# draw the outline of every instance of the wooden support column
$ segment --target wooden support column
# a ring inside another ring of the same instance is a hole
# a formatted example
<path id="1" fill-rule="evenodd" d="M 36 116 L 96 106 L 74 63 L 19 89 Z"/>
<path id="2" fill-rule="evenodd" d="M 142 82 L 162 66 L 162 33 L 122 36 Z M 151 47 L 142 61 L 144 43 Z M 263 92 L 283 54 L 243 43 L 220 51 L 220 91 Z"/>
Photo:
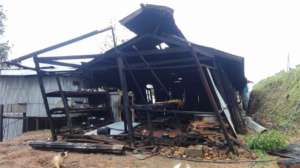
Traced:
<path id="1" fill-rule="evenodd" d="M 33 55 L 34 64 L 35 62 L 35 67 L 37 74 L 38 81 L 40 86 L 41 93 L 45 108 L 45 112 L 46 111 L 50 126 L 51 133 L 52 137 L 52 140 L 55 141 L 57 140 L 57 136 L 55 131 L 53 119 L 51 115 L 48 101 L 46 95 L 46 93 L 42 78 L 42 73 L 43 73 L 40 69 L 40 68 L 39 64 L 38 59 L 36 54 L 34 57 Z"/>
<path id="2" fill-rule="evenodd" d="M 138 82 L 136 78 L 135 77 L 134 73 L 130 70 L 128 70 L 129 73 L 131 77 L 134 82 L 134 84 L 135 84 L 140 96 L 142 99 L 143 104 L 148 104 L 147 100 L 146 99 L 144 93 L 143 95 L 143 91 Z M 152 136 L 153 132 L 152 122 L 151 119 L 151 115 L 149 111 L 146 111 L 147 123 L 148 130 L 150 130 L 150 136 Z M 126 60 L 124 60 L 124 62 L 126 66 L 126 68 L 128 68 L 128 64 Z"/>
<path id="3" fill-rule="evenodd" d="M 132 117 L 131 111 L 129 109 L 129 104 L 128 89 L 125 70 L 124 63 L 124 61 L 120 52 L 117 51 L 116 46 L 117 46 L 116 41 L 114 30 L 114 28 L 110 29 L 112 30 L 113 41 L 116 53 L 118 53 L 117 61 L 119 74 L 121 87 L 122 88 L 123 96 L 122 94 L 123 102 L 123 112 L 125 112 L 125 117 L 126 123 L 124 120 L 124 130 L 127 130 L 128 128 L 128 135 L 131 145 L 133 145 L 134 137 L 133 137 L 134 132 L 133 128 Z"/>
<path id="4" fill-rule="evenodd" d="M 129 110 L 129 105 L 128 90 L 126 76 L 124 68 L 124 63 L 122 57 L 121 59 L 121 55 L 119 55 L 117 59 L 117 61 L 119 68 L 119 73 L 121 86 L 123 94 L 122 99 L 123 97 L 123 110 L 125 113 L 125 117 L 128 129 L 128 134 L 131 144 L 133 141 L 133 130 L 132 119 L 132 115 L 130 111 Z"/>
<path id="5" fill-rule="evenodd" d="M 27 128 L 28 124 L 27 117 L 26 116 L 26 112 L 21 113 L 23 114 L 23 133 L 27 132 L 28 130 L 28 126 Z"/>
<path id="6" fill-rule="evenodd" d="M 198 69 L 197 67 L 201 81 L 205 89 L 205 91 L 209 99 L 210 103 L 212 106 L 215 113 L 220 124 L 226 140 L 228 144 L 231 151 L 235 152 L 234 148 L 228 133 L 226 129 L 225 125 L 222 119 L 222 117 L 220 113 L 219 108 L 217 104 L 216 100 L 210 87 L 206 76 L 201 65 L 199 58 L 198 58 L 197 54 L 192 46 L 190 46 L 191 48 L 191 53 L 196 62 Z"/>
<path id="7" fill-rule="evenodd" d="M 4 116 L 3 118 L 4 110 L 4 106 L 2 103 L 0 106 L 0 142 L 4 141 L 3 140 L 3 131 L 4 133 L 3 128 L 3 122 Z"/>

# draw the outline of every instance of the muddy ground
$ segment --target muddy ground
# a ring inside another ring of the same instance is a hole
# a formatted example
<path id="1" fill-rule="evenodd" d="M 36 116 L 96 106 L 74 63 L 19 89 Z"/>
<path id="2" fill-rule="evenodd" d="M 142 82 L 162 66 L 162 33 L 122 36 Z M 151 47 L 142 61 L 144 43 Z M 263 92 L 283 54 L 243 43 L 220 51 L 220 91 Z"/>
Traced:
<path id="1" fill-rule="evenodd" d="M 65 159 L 63 164 L 64 168 L 174 168 L 179 168 L 178 164 L 181 163 L 181 168 L 240 168 L 269 167 L 267 168 L 277 167 L 276 162 L 260 163 L 237 163 L 227 164 L 222 163 L 218 164 L 212 163 L 202 163 L 178 160 L 171 159 L 158 156 L 154 156 L 150 158 L 144 160 L 140 160 L 136 158 L 129 153 L 124 156 L 120 156 L 105 154 L 91 154 L 69 153 L 69 156 Z M 49 137 L 49 131 L 36 131 L 24 134 L 14 140 L 4 142 L 0 144 L 0 168 L 49 168 L 53 167 L 51 161 L 56 154 L 57 156 L 57 152 L 33 150 L 28 144 L 29 141 L 34 140 L 43 140 Z"/>

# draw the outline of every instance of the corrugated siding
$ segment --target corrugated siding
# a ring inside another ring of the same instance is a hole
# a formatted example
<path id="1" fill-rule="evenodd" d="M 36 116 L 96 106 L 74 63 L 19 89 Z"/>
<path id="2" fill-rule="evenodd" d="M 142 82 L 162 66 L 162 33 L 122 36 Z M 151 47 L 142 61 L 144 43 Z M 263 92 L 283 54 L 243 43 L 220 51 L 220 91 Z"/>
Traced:
<path id="1" fill-rule="evenodd" d="M 3 121 L 3 140 L 9 140 L 14 138 L 22 134 L 23 132 L 23 119 L 9 119 L 5 118 Z"/>
<path id="2" fill-rule="evenodd" d="M 44 107 L 39 86 L 38 81 L 36 76 L 0 76 L 0 104 L 8 104 L 27 103 L 27 116 L 36 117 L 46 117 L 46 113 Z M 44 83 L 46 91 L 47 92 L 58 90 L 58 88 L 55 77 L 44 77 Z M 71 77 L 65 77 L 60 79 L 64 90 L 76 90 L 76 86 L 73 86 L 73 81 L 78 79 Z M 48 98 L 49 103 L 51 107 L 61 107 L 62 103 L 60 98 Z"/>

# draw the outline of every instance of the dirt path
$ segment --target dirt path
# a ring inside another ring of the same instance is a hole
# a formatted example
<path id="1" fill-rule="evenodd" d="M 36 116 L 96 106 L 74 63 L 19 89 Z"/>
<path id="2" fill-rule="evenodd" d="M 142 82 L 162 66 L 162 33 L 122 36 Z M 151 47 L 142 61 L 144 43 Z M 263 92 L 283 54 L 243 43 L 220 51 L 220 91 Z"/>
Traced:
<path id="1" fill-rule="evenodd" d="M 182 166 L 179 168 L 184 168 L 188 167 L 188 164 L 190 168 L 238 168 L 257 167 L 261 168 L 264 167 L 273 168 L 277 167 L 275 163 L 254 164 L 248 163 L 222 164 L 202 163 L 190 162 L 186 161 L 174 160 L 157 156 L 143 160 L 139 160 L 134 157 L 130 154 L 124 156 L 120 156 L 104 154 L 89 154 L 69 153 L 69 156 L 65 159 L 64 164 L 64 168 L 172 168 L 176 165 L 181 163 Z M 0 168 L 49 168 L 53 167 L 51 163 L 52 158 L 57 154 L 56 152 L 44 151 L 33 150 L 27 145 L 29 141 L 39 139 L 39 140 L 46 139 L 50 136 L 48 131 L 37 131 L 28 133 L 27 133 L 19 137 L 12 141 L 0 143 Z"/>

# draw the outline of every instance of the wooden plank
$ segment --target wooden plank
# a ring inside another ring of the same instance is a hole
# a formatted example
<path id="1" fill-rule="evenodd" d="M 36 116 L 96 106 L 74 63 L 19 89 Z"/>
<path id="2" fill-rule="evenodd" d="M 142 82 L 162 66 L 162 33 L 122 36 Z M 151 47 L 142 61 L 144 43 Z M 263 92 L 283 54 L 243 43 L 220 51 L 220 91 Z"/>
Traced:
<path id="1" fill-rule="evenodd" d="M 39 57 L 39 60 L 61 60 L 76 59 L 89 59 L 94 58 L 99 56 L 103 56 L 105 54 L 88 54 L 84 55 L 77 55 L 61 56 L 51 56 L 43 57 Z"/>
<path id="2" fill-rule="evenodd" d="M 80 143 L 62 142 L 58 142 L 40 141 L 31 141 L 33 142 L 29 142 L 29 144 L 32 148 L 36 149 L 45 150 L 55 150 L 53 151 L 62 150 L 70 151 L 83 152 L 92 152 L 103 153 L 120 154 L 124 154 L 124 146 L 119 144 L 109 145 L 109 144 L 89 143 Z"/>

